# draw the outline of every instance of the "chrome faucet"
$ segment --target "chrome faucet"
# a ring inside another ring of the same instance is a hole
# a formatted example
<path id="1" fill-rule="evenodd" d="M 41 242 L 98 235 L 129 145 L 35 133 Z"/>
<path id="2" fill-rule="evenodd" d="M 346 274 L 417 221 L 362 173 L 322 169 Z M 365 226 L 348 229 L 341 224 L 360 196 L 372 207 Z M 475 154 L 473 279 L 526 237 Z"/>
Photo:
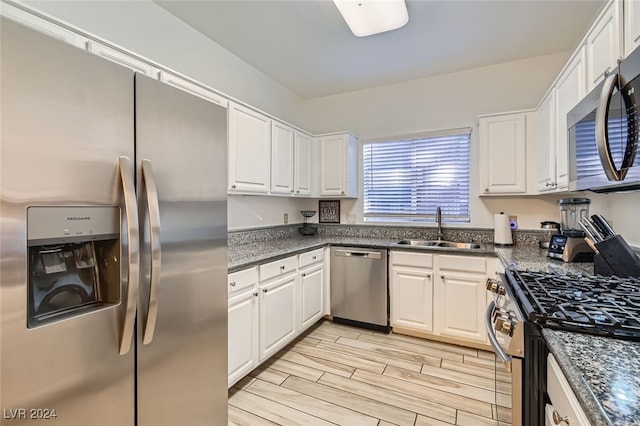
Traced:
<path id="1" fill-rule="evenodd" d="M 438 228 L 437 229 L 437 240 L 440 241 L 444 239 L 444 237 L 442 229 L 442 215 L 441 208 L 439 205 L 436 210 L 436 220 Z"/>

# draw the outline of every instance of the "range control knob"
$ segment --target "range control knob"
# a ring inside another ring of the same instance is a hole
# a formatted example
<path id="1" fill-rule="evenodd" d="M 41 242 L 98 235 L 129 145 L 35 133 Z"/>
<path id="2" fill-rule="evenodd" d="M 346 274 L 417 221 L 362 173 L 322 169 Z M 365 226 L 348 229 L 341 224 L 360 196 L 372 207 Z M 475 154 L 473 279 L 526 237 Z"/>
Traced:
<path id="1" fill-rule="evenodd" d="M 513 333 L 514 323 L 511 319 L 503 321 L 501 327 L 500 332 L 507 335 L 512 336 Z"/>
<path id="2" fill-rule="evenodd" d="M 494 279 L 489 278 L 488 280 L 487 278 L 486 289 L 490 291 L 499 295 L 504 295 L 506 292 L 505 287 L 498 281 Z"/>
<path id="3" fill-rule="evenodd" d="M 501 332 L 502 330 L 503 325 L 505 322 L 509 322 L 511 319 L 508 315 L 504 314 L 500 315 L 498 315 L 495 320 L 495 327 L 494 325 L 495 330 Z"/>
<path id="4" fill-rule="evenodd" d="M 504 308 L 496 306 L 493 312 L 493 317 L 494 323 L 498 317 L 503 316 L 507 316 L 507 312 Z"/>

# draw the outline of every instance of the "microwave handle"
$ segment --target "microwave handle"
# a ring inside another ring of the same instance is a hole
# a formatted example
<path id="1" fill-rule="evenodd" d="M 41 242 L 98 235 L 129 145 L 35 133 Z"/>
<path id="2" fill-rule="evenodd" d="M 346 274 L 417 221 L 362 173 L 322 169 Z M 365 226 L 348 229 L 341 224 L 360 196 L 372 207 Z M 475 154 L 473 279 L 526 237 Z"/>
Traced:
<path id="1" fill-rule="evenodd" d="M 621 94 L 625 105 L 627 124 L 627 143 L 621 169 L 621 178 L 624 179 L 629 168 L 633 166 L 639 142 L 637 109 L 635 96 L 633 90 L 625 90 L 626 83 L 620 75 L 619 85 Z"/>
<path id="2" fill-rule="evenodd" d="M 618 74 L 616 73 L 606 78 L 603 84 L 599 104 L 596 111 L 596 116 L 595 120 L 596 124 L 595 134 L 596 138 L 596 144 L 601 163 L 605 174 L 610 181 L 618 181 L 622 180 L 620 172 L 614 165 L 610 149 L 608 137 L 608 112 L 612 96 L 614 91 L 618 86 Z"/>

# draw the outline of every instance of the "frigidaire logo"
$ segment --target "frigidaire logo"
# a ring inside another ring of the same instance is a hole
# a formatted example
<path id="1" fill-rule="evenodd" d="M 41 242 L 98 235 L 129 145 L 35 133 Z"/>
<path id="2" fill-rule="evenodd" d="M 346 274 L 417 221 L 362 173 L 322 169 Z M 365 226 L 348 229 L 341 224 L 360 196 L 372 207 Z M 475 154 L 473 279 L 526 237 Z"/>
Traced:
<path id="1" fill-rule="evenodd" d="M 67 217 L 67 221 L 84 221 L 89 220 L 92 218 L 89 216 L 77 216 L 75 217 Z"/>

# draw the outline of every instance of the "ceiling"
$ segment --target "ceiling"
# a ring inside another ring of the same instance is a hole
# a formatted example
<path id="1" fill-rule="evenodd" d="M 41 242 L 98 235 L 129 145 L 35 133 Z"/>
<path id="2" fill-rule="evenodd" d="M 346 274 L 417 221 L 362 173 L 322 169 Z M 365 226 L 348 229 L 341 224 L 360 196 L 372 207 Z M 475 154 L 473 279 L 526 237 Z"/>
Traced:
<path id="1" fill-rule="evenodd" d="M 530 57 L 574 50 L 602 7 L 604 0 L 406 0 L 410 22 L 398 30 L 362 38 L 354 37 L 331 0 L 154 0 L 158 5 L 304 99 L 330 95 Z"/>

